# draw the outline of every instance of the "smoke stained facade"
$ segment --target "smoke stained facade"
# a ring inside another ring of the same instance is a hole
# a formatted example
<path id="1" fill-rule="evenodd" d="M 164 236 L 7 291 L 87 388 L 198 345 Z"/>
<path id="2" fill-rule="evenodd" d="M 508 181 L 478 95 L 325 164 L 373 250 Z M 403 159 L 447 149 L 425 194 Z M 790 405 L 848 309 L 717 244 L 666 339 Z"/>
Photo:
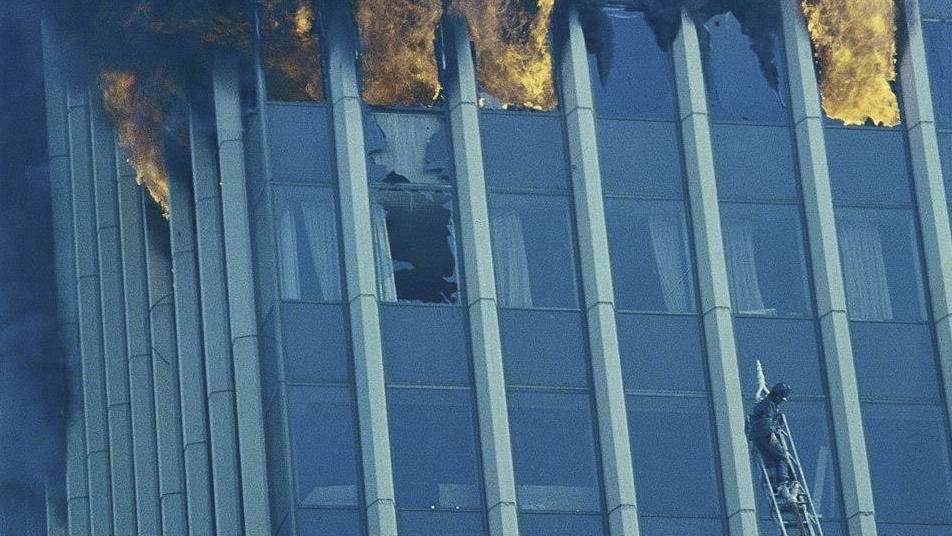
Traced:
<path id="1" fill-rule="evenodd" d="M 503 106 L 511 99 L 482 84 L 467 24 L 455 13 L 445 12 L 432 32 L 435 66 L 428 63 L 422 102 L 380 104 L 364 79 L 372 62 L 351 12 L 327 9 L 303 27 L 302 40 L 320 48 L 320 84 L 298 93 L 269 81 L 267 63 L 250 52 L 209 60 L 203 100 L 192 101 L 166 156 L 169 219 L 139 186 L 95 83 L 87 86 L 49 67 L 45 83 L 56 261 L 62 324 L 78 324 L 79 336 L 65 337 L 74 403 L 68 404 L 65 491 L 49 497 L 49 534 L 508 535 L 774 535 L 743 437 L 743 417 L 753 404 L 755 361 L 762 360 L 769 379 L 789 381 L 796 389 L 787 410 L 826 534 L 931 536 L 951 531 L 952 242 L 947 201 L 952 140 L 948 85 L 952 14 L 937 0 L 905 0 L 897 92 L 905 121 L 897 127 L 846 126 L 823 115 L 809 36 L 797 2 L 783 1 L 771 59 L 778 76 L 765 76 L 763 49 L 753 50 L 737 16 L 722 12 L 702 21 L 680 13 L 672 43 L 660 40 L 643 12 L 608 3 L 602 23 L 611 27 L 612 68 L 600 72 L 574 8 L 554 10 L 553 106 Z M 65 54 L 55 32 L 47 32 L 46 58 Z"/>

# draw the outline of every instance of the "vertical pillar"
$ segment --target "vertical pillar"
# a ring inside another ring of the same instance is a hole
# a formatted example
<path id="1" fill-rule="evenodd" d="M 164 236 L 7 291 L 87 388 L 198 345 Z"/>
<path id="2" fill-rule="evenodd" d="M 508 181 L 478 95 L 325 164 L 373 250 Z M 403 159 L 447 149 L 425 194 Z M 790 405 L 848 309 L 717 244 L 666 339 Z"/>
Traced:
<path id="1" fill-rule="evenodd" d="M 909 143 L 923 248 L 934 322 L 947 418 L 952 418 L 952 240 L 938 144 L 919 5 L 919 0 L 904 0 L 906 29 L 908 43 L 900 62 L 900 74 L 905 127 Z"/>
<path id="2" fill-rule="evenodd" d="M 498 319 L 497 299 L 492 256 L 487 198 L 478 117 L 475 71 L 466 24 L 462 19 L 453 21 L 452 36 L 454 40 L 458 78 L 449 82 L 448 95 L 460 218 L 460 229 L 469 317 L 484 481 L 491 536 L 515 536 L 519 533 L 513 460 L 511 447 L 503 361 Z"/>
<path id="3" fill-rule="evenodd" d="M 758 534 L 750 458 L 744 433 L 745 419 L 734 338 L 726 268 L 723 246 L 705 89 L 698 39 L 694 22 L 683 10 L 681 30 L 674 43 L 673 52 L 687 181 L 697 265 L 712 400 L 713 404 L 724 493 L 730 536 L 750 536 Z"/>
<path id="4" fill-rule="evenodd" d="M 76 278 L 82 373 L 82 389 L 84 405 L 90 527 L 92 535 L 111 535 L 113 530 L 106 387 L 101 316 L 100 288 L 92 155 L 89 92 L 87 87 L 70 87 L 67 99 L 70 149 Z"/>
<path id="5" fill-rule="evenodd" d="M 171 257 L 168 226 L 159 209 L 150 199 L 143 197 L 144 208 L 146 256 L 151 344 L 151 359 L 154 383 L 156 430 L 158 453 L 159 485 L 163 535 L 176 536 L 188 533 L 184 462 L 176 340 Z"/>
<path id="6" fill-rule="evenodd" d="M 382 350 L 372 239 L 372 230 L 361 111 L 361 103 L 355 68 L 354 40 L 347 29 L 353 24 L 341 12 L 335 20 L 337 31 L 328 40 L 328 66 L 336 145 L 346 285 L 355 365 L 355 377 L 368 531 L 371 536 L 391 536 L 397 532 Z"/>
<path id="7" fill-rule="evenodd" d="M 264 420 L 259 359 L 250 231 L 243 145 L 243 133 L 238 72 L 234 64 L 222 61 L 215 64 L 214 79 L 214 90 L 218 145 L 224 242 L 235 388 L 242 487 L 243 513 L 246 535 L 265 535 L 270 533 L 271 526 L 270 519 L 264 431 Z"/>
<path id="8" fill-rule="evenodd" d="M 802 192 L 818 316 L 820 324 L 829 398 L 846 519 L 850 536 L 876 536 L 876 530 L 865 440 L 846 307 L 824 134 L 824 130 L 810 38 L 797 0 L 782 0 L 784 40 L 790 78 L 791 108 L 794 121 Z"/>
<path id="9" fill-rule="evenodd" d="M 224 235 L 221 210 L 221 194 L 219 189 L 216 139 L 213 131 L 204 129 L 193 117 L 191 124 L 190 135 L 197 244 L 200 295 L 205 363 L 205 371 L 216 531 L 222 536 L 242 533 L 242 523 L 237 431 L 229 320 L 227 306 L 228 301 L 224 251 Z"/>
<path id="10" fill-rule="evenodd" d="M 131 412 L 129 400 L 128 365 L 126 354 L 126 343 L 122 265 L 117 197 L 116 145 L 112 127 L 107 117 L 99 93 L 95 92 L 91 95 L 92 133 L 92 152 L 95 174 L 95 200 L 98 237 L 101 290 L 103 343 L 108 414 L 110 460 L 111 464 L 113 521 L 116 534 L 133 534 L 136 530 L 136 519 Z"/>
<path id="11" fill-rule="evenodd" d="M 199 280 L 196 254 L 195 209 L 190 183 L 192 177 L 179 175 L 180 169 L 169 177 L 170 226 L 175 314 L 184 454 L 189 535 L 208 536 L 214 533 L 211 490 L 208 430 L 199 294 Z"/>
<path id="12" fill-rule="evenodd" d="M 568 37 L 562 63 L 563 97 L 567 125 L 580 258 L 596 400 L 603 477 L 611 535 L 639 535 L 634 475 L 628 431 L 626 408 L 616 322 L 613 287 L 599 165 L 593 100 L 584 37 L 576 9 L 569 12 Z"/>
<path id="13" fill-rule="evenodd" d="M 66 507 L 68 532 L 74 536 L 85 536 L 90 533 L 82 389 L 82 371 L 80 365 L 80 346 L 76 287 L 75 254 L 73 247 L 73 229 L 71 173 L 66 91 L 64 82 L 57 70 L 58 56 L 55 43 L 50 34 L 48 23 L 44 20 L 42 29 L 44 76 L 46 95 L 47 129 L 52 210 L 54 257 L 57 292 L 58 316 L 57 327 L 65 363 L 69 396 L 66 407 Z"/>
<path id="14" fill-rule="evenodd" d="M 118 148 L 118 202 L 125 313 L 125 322 L 129 376 L 133 458 L 135 475 L 137 524 L 139 534 L 161 534 L 161 514 L 158 469 L 158 458 L 149 312 L 148 281 L 146 270 L 146 253 L 143 208 L 144 191 L 136 184 L 135 173 L 125 161 L 125 152 Z"/>

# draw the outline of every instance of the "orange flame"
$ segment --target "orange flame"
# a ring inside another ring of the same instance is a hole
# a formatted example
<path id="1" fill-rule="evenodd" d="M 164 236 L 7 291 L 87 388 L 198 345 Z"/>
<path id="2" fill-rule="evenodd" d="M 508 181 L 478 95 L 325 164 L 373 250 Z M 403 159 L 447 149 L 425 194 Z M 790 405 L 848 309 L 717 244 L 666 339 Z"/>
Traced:
<path id="1" fill-rule="evenodd" d="M 295 10 L 284 6 L 284 0 L 276 2 L 263 3 L 264 9 L 262 14 L 261 31 L 264 43 L 263 52 L 269 98 L 274 100 L 289 101 L 319 101 L 324 99 L 323 93 L 319 39 L 315 23 L 315 14 L 310 0 L 298 0 Z"/>
<path id="2" fill-rule="evenodd" d="M 536 0 L 535 9 L 526 9 L 521 0 L 452 0 L 451 9 L 463 15 L 469 24 L 472 39 L 476 48 L 477 72 L 479 80 L 484 90 L 500 100 L 503 106 L 514 105 L 550 111 L 558 105 L 555 91 L 553 63 L 549 38 L 550 17 L 555 0 Z"/>
<path id="3" fill-rule="evenodd" d="M 101 77 L 102 90 L 106 109 L 115 124 L 120 144 L 127 149 L 129 162 L 136 172 L 136 180 L 140 185 L 144 185 L 153 199 L 160 204 L 167 217 L 169 208 L 167 176 L 161 142 L 161 126 L 163 119 L 163 113 L 157 102 L 147 96 L 137 84 L 138 78 L 136 74 L 125 72 L 102 72 Z"/>
<path id="4" fill-rule="evenodd" d="M 363 94 L 365 101 L 371 104 L 430 105 L 439 97 L 441 89 L 435 55 L 434 40 L 437 26 L 443 14 L 442 0 L 358 0 L 356 17 L 364 40 L 362 60 L 365 88 Z"/>
<path id="5" fill-rule="evenodd" d="M 896 79 L 896 8 L 892 0 L 802 0 L 801 7 L 807 21 L 816 56 L 821 68 L 821 90 L 824 109 L 829 117 L 841 120 L 846 124 L 863 124 L 867 118 L 878 124 L 893 126 L 900 123 L 900 115 L 897 98 L 888 83 Z"/>

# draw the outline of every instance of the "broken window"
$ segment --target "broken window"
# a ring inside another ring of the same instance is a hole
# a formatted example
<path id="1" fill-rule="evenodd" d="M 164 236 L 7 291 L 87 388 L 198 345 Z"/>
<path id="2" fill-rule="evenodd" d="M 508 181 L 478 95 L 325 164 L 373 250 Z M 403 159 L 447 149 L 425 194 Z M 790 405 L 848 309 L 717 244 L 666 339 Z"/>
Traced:
<path id="1" fill-rule="evenodd" d="M 429 184 L 451 184 L 450 176 L 452 163 L 447 128 L 443 116 L 431 113 L 408 114 L 404 113 L 373 113 L 365 115 L 365 147 L 368 157 L 368 174 L 371 182 Z"/>
<path id="2" fill-rule="evenodd" d="M 281 297 L 285 300 L 296 300 L 334 302 L 341 300 L 341 282 L 336 207 L 333 190 L 329 188 L 299 188 L 280 188 L 275 191 L 275 209 L 277 233 L 277 246 L 280 269 Z"/>

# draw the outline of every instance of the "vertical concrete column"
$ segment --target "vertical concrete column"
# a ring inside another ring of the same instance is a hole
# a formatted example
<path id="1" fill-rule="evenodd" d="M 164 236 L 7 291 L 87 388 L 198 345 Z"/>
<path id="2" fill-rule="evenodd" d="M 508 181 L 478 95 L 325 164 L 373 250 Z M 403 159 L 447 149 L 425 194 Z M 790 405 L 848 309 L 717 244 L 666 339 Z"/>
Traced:
<path id="1" fill-rule="evenodd" d="M 91 137 L 89 91 L 87 87 L 70 87 L 68 94 L 68 108 L 76 277 L 82 370 L 90 519 L 90 526 L 92 535 L 112 535 L 113 529 L 106 386 L 101 315 L 100 286 Z"/>
<path id="2" fill-rule="evenodd" d="M 242 529 L 241 490 L 240 486 L 237 429 L 233 375 L 224 248 L 224 234 L 221 210 L 221 193 L 219 189 L 216 139 L 214 131 L 204 129 L 193 117 L 190 129 L 193 186 L 197 240 L 199 287 L 205 361 L 206 396 L 209 428 L 216 531 L 221 536 L 240 534 Z"/>
<path id="3" fill-rule="evenodd" d="M 271 533 L 264 431 L 264 422 L 254 288 L 252 255 L 243 145 L 243 127 L 241 111 L 239 78 L 236 65 L 222 60 L 214 65 L 214 90 L 220 173 L 222 212 L 229 312 L 235 388 L 245 531 L 249 535 L 263 535 Z"/>
<path id="4" fill-rule="evenodd" d="M 42 23 L 42 40 L 47 119 L 47 130 L 52 212 L 53 239 L 58 313 L 57 325 L 68 384 L 68 397 L 66 409 L 66 507 L 68 532 L 75 536 L 85 536 L 90 533 L 82 388 L 82 372 L 80 364 L 80 346 L 73 229 L 71 174 L 66 90 L 64 81 L 57 69 L 59 62 L 56 44 L 53 39 L 47 22 Z"/>
<path id="5" fill-rule="evenodd" d="M 190 176 L 181 176 L 177 172 L 169 176 L 170 227 L 179 380 L 181 401 L 182 431 L 183 435 L 189 531 L 194 536 L 214 534 L 208 429 L 199 293 L 199 279 L 196 254 L 195 209 Z"/>
<path id="6" fill-rule="evenodd" d="M 475 69 L 465 20 L 456 19 L 451 30 L 459 77 L 448 84 L 448 96 L 460 217 L 467 304 L 469 316 L 480 439 L 487 507 L 489 514 L 489 533 L 493 536 L 518 536 L 518 522 L 513 460 L 511 448 L 502 350 L 500 337 L 486 189 L 479 126 Z"/>
<path id="7" fill-rule="evenodd" d="M 373 241 L 361 111 L 361 99 L 355 71 L 354 41 L 349 29 L 353 23 L 345 16 L 346 10 L 340 10 L 335 21 L 337 30 L 328 40 L 328 63 L 339 186 L 346 285 L 355 365 L 355 377 L 368 531 L 371 536 L 391 536 L 397 533 L 383 360 L 375 275 Z"/>
<path id="8" fill-rule="evenodd" d="M 158 451 L 159 485 L 163 535 L 176 536 L 188 534 L 184 459 L 175 324 L 175 315 L 172 282 L 172 270 L 168 223 L 160 213 L 160 209 L 151 199 L 143 198 L 144 207 L 146 255 L 151 345 L 151 357 L 154 385 L 156 432 Z"/>
<path id="9" fill-rule="evenodd" d="M 594 107 L 584 37 L 576 9 L 569 12 L 567 44 L 562 57 L 563 105 L 566 116 L 580 258 L 596 400 L 603 477 L 611 535 L 639 535 L 634 475 L 628 431 L 626 407 L 615 314 L 614 295 L 603 202 L 596 133 Z"/>
<path id="10" fill-rule="evenodd" d="M 942 380 L 947 415 L 952 416 L 952 241 L 935 122 L 931 91 L 923 38 L 919 0 L 904 0 L 906 28 L 908 43 L 900 62 L 900 75 L 903 99 L 904 122 L 910 150 L 924 255 L 926 265 Z"/>
<path id="11" fill-rule="evenodd" d="M 92 151 L 95 174 L 95 197 L 101 284 L 102 321 L 108 413 L 110 459 L 111 463 L 113 520 L 116 534 L 134 534 L 136 529 L 136 518 L 131 413 L 129 398 L 129 380 L 125 326 L 122 263 L 119 227 L 116 156 L 116 144 L 112 126 L 107 118 L 100 94 L 96 92 L 91 96 L 92 132 Z"/>
<path id="12" fill-rule="evenodd" d="M 846 307 L 824 134 L 824 130 L 811 44 L 804 19 L 800 12 L 798 0 L 782 0 L 785 48 L 790 79 L 791 109 L 794 120 L 801 184 L 818 316 L 820 322 L 823 350 L 841 486 L 846 518 L 851 536 L 876 536 L 871 485 Z"/>
<path id="13" fill-rule="evenodd" d="M 144 191 L 136 183 L 135 173 L 125 161 L 125 151 L 118 148 L 118 202 L 123 278 L 126 335 L 129 376 L 133 455 L 136 491 L 136 505 L 138 534 L 161 534 L 161 523 L 153 373 L 152 366 L 148 287 L 143 206 Z"/>
<path id="14" fill-rule="evenodd" d="M 716 186 L 704 81 L 698 39 L 694 21 L 683 11 L 681 30 L 674 43 L 673 54 L 693 232 L 710 381 L 724 494 L 731 536 L 752 536 L 758 534 L 750 457 L 744 432 L 745 418 L 737 361 Z"/>

